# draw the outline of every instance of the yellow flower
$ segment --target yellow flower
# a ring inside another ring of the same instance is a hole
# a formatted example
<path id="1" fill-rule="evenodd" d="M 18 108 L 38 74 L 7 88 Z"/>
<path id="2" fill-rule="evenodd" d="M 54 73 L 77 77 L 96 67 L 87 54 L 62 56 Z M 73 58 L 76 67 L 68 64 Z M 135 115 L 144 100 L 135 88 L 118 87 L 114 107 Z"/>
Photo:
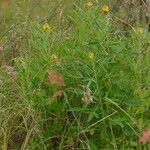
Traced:
<path id="1" fill-rule="evenodd" d="M 93 5 L 93 3 L 91 2 L 87 2 L 86 5 L 87 8 L 91 8 Z"/>
<path id="2" fill-rule="evenodd" d="M 136 33 L 138 33 L 142 34 L 144 32 L 143 28 L 139 27 L 136 29 Z"/>
<path id="3" fill-rule="evenodd" d="M 50 58 L 52 62 L 53 61 L 57 61 L 58 60 L 58 56 L 56 54 L 52 54 Z"/>
<path id="4" fill-rule="evenodd" d="M 87 57 L 89 58 L 87 59 L 93 60 L 94 58 L 94 53 L 92 52 L 88 52 Z"/>
<path id="5" fill-rule="evenodd" d="M 107 5 L 103 5 L 102 8 L 102 10 L 104 14 L 108 14 L 110 10 L 109 6 Z"/>
<path id="6" fill-rule="evenodd" d="M 46 30 L 50 29 L 50 25 L 48 23 L 44 23 L 46 24 L 43 24 L 43 29 Z"/>

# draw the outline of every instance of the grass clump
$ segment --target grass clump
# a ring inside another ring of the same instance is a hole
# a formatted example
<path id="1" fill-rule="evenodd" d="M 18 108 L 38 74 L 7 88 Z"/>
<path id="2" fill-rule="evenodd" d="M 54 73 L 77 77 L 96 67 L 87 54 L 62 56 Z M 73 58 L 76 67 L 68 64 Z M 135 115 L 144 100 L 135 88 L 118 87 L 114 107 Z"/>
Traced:
<path id="1" fill-rule="evenodd" d="M 150 59 L 149 54 L 149 32 L 130 29 L 125 36 L 114 25 L 115 19 L 111 12 L 109 7 L 103 3 L 91 3 L 90 7 L 83 3 L 80 3 L 70 10 L 65 18 L 68 26 L 62 29 L 59 25 L 52 25 L 48 22 L 41 23 L 29 21 L 27 25 L 27 30 L 28 36 L 24 45 L 27 50 L 23 56 L 14 58 L 14 67 L 6 66 L 1 67 L 0 108 L 2 116 L 0 122 L 1 126 L 0 139 L 2 149 L 52 149 L 56 150 L 79 149 L 99 150 L 110 149 L 118 150 L 137 149 L 141 150 L 141 146 L 138 141 L 138 137 L 140 132 L 149 122 L 149 72 Z M 106 14 L 102 11 L 104 7 L 108 10 Z"/>

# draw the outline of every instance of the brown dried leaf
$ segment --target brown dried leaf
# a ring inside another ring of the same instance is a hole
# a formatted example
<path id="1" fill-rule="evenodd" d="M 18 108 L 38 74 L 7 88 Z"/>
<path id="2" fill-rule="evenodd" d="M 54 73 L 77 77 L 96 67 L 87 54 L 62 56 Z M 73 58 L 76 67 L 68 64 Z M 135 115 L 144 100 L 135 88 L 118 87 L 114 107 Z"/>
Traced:
<path id="1" fill-rule="evenodd" d="M 53 96 L 53 97 L 48 100 L 48 104 L 51 104 L 57 101 L 56 97 L 57 98 L 63 96 L 63 91 L 61 90 L 59 90 L 55 92 Z"/>
<path id="2" fill-rule="evenodd" d="M 61 90 L 58 91 L 57 90 L 53 96 L 54 97 L 61 97 L 63 95 L 63 91 Z"/>
<path id="3" fill-rule="evenodd" d="M 150 142 L 150 128 L 147 128 L 142 134 L 139 139 L 139 142 L 143 145 L 144 145 L 149 142 Z"/>
<path id="4" fill-rule="evenodd" d="M 58 86 L 65 86 L 64 78 L 63 75 L 62 75 L 56 71 L 52 70 L 49 70 L 48 72 L 48 76 L 49 82 Z"/>

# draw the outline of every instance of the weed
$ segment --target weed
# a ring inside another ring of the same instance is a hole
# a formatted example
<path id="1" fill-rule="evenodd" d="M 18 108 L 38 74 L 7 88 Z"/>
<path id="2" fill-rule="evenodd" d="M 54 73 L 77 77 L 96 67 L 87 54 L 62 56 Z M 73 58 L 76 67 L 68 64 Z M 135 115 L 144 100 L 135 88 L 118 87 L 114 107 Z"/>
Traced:
<path id="1" fill-rule="evenodd" d="M 138 139 L 139 135 L 143 128 L 149 124 L 149 78 L 150 56 L 149 49 L 149 33 L 140 27 L 133 27 L 128 29 L 126 35 L 119 31 L 115 24 L 117 18 L 112 13 L 110 7 L 103 2 L 94 1 L 89 2 L 79 1 L 72 6 L 62 15 L 65 10 L 63 4 L 64 0 L 58 3 L 54 2 L 56 12 L 48 16 L 42 22 L 37 19 L 32 20 L 32 16 L 27 9 L 26 11 L 31 15 L 23 24 L 19 24 L 18 28 L 13 28 L 11 37 L 9 34 L 3 34 L 1 42 L 3 43 L 2 49 L 5 49 L 5 41 L 12 38 L 15 30 L 20 36 L 18 43 L 18 34 L 15 37 L 16 44 L 14 48 L 20 50 L 12 59 L 13 63 L 9 66 L 4 59 L 4 54 L 2 60 L 2 64 L 0 78 L 0 113 L 1 111 L 0 123 L 1 127 L 0 132 L 0 148 L 5 149 L 19 149 L 23 150 L 28 149 L 40 149 L 65 150 L 72 149 L 107 150 L 111 149 L 118 150 L 142 149 Z M 48 1 L 44 0 L 43 5 L 47 8 Z M 9 50 L 14 41 L 7 47 Z M 47 12 L 43 10 L 40 15 Z M 149 148 L 147 144 L 144 148 Z M 54 15 L 58 12 L 59 16 Z"/>

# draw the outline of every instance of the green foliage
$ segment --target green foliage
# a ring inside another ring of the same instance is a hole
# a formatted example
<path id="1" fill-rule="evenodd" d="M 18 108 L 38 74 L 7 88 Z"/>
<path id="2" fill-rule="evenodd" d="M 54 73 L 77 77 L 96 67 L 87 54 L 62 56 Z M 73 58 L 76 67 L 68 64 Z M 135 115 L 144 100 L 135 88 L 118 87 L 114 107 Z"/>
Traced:
<path id="1" fill-rule="evenodd" d="M 21 149 L 81 149 L 104 150 L 113 149 L 115 150 L 142 149 L 137 139 L 139 134 L 144 127 L 148 125 L 149 121 L 149 95 L 150 91 L 149 78 L 150 52 L 149 40 L 150 36 L 148 32 L 139 33 L 135 30 L 130 29 L 125 36 L 115 28 L 113 14 L 104 14 L 100 9 L 104 3 L 94 3 L 93 8 L 87 9 L 82 2 L 73 9 L 69 11 L 65 19 L 69 24 L 69 29 L 62 31 L 59 25 L 49 24 L 53 27 L 46 30 L 43 29 L 43 23 L 30 21 L 27 25 L 27 30 L 28 36 L 24 44 L 27 50 L 25 55 L 14 58 L 14 65 L 15 75 L 10 75 L 4 67 L 1 70 L 0 82 L 2 82 L 0 89 L 0 106 L 2 109 L 2 116 L 0 121 L 1 127 L 1 131 L 0 137 L 2 137 L 1 144 L 3 149 L 8 149 L 17 146 Z M 62 87 L 50 83 L 48 76 L 48 70 L 57 70 L 64 78 L 66 86 Z M 53 97 L 58 90 L 63 90 L 63 94 L 59 97 Z M 18 136 L 18 130 L 22 135 L 19 142 L 15 140 Z M 51 56 L 55 54 L 59 58 L 52 60 Z M 11 119 L 18 120 L 15 123 Z M 12 132 L 14 134 L 14 140 L 12 137 Z"/>

